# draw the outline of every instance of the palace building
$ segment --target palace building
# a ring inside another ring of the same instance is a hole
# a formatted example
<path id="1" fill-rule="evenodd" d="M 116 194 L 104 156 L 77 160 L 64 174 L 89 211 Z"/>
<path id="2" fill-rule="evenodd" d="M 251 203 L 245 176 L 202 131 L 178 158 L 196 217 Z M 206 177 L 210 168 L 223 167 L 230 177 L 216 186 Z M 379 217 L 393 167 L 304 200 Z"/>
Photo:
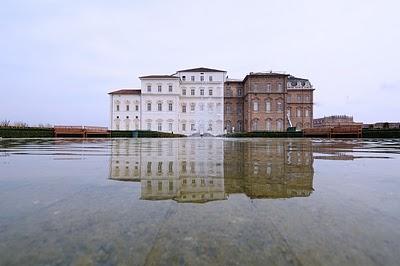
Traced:
<path id="1" fill-rule="evenodd" d="M 288 127 L 295 127 L 299 129 L 312 127 L 313 115 L 313 93 L 314 89 L 309 80 L 292 76 L 287 74 L 271 72 L 251 72 L 242 80 L 227 79 L 226 71 L 201 67 L 190 69 L 180 70 L 171 75 L 149 75 L 139 77 L 141 84 L 141 88 L 124 88 L 109 93 L 111 98 L 110 111 L 111 130 L 148 130 L 183 134 L 188 136 L 205 135 L 221 136 L 225 132 L 276 131 L 286 131 Z"/>

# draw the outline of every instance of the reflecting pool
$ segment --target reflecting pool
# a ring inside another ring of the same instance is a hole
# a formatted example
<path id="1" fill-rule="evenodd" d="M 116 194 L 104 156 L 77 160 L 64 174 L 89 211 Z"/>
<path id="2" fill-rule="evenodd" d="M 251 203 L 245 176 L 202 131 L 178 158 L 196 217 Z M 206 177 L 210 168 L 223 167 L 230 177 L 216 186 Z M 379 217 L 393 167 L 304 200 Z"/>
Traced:
<path id="1" fill-rule="evenodd" d="M 400 144 L 399 140 L 371 140 L 251 139 L 184 138 L 172 139 L 0 139 L 0 265 L 238 265 L 397 265 L 400 258 Z"/>

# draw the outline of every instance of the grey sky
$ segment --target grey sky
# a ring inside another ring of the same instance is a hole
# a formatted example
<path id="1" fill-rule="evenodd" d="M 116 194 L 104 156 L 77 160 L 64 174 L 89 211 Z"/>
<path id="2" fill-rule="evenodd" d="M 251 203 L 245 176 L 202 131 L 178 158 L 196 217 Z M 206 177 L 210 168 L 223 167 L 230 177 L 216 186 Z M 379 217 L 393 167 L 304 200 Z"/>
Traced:
<path id="1" fill-rule="evenodd" d="M 63 124 L 108 125 L 109 99 L 107 93 L 114 87 L 140 87 L 138 76 L 146 74 L 172 74 L 175 70 L 202 66 L 223 69 L 233 78 L 243 78 L 247 72 L 272 70 L 285 71 L 296 76 L 309 78 L 315 87 L 314 117 L 335 114 L 351 114 L 358 122 L 400 121 L 400 34 L 399 1 L 350 1 L 293 0 L 289 1 L 110 1 L 34 0 L 30 1 L 8 0 L 1 2 L 0 18 L 0 120 L 24 121 L 33 124 L 42 123 Z"/>

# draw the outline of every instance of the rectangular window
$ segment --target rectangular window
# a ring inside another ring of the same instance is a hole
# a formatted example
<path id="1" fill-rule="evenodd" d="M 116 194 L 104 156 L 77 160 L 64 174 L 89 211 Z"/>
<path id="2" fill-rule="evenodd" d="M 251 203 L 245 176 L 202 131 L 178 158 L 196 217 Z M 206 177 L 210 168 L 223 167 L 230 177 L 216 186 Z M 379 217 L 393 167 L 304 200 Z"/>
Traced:
<path id="1" fill-rule="evenodd" d="M 291 102 L 291 96 L 289 94 L 287 97 L 287 102 Z"/>
<path id="2" fill-rule="evenodd" d="M 126 111 L 129 111 L 129 105 L 126 105 Z"/>
<path id="3" fill-rule="evenodd" d="M 158 131 L 162 131 L 162 123 L 158 123 Z"/>
<path id="4" fill-rule="evenodd" d="M 238 96 L 242 96 L 242 89 L 238 89 Z"/>
<path id="5" fill-rule="evenodd" d="M 182 105 L 182 113 L 186 113 L 186 105 Z"/>
<path id="6" fill-rule="evenodd" d="M 160 175 L 162 172 L 162 162 L 158 162 L 158 169 L 157 170 Z"/>
<path id="7" fill-rule="evenodd" d="M 186 95 L 186 89 L 182 89 L 182 95 Z"/>
<path id="8" fill-rule="evenodd" d="M 200 76 L 200 81 L 204 81 L 204 76 Z"/>
<path id="9" fill-rule="evenodd" d="M 147 92 L 151 92 L 151 85 L 147 85 Z"/>
<path id="10" fill-rule="evenodd" d="M 172 131 L 173 129 L 173 124 L 172 123 L 168 123 L 169 131 Z"/>
<path id="11" fill-rule="evenodd" d="M 254 101 L 253 104 L 253 111 L 256 111 L 257 112 L 259 108 L 258 105 L 258 101 Z"/>
<path id="12" fill-rule="evenodd" d="M 203 96 L 204 94 L 204 89 L 200 89 L 200 95 Z"/>
<path id="13" fill-rule="evenodd" d="M 168 171 L 169 173 L 173 173 L 173 162 L 171 161 L 169 162 Z"/>
<path id="14" fill-rule="evenodd" d="M 158 111 L 162 111 L 162 103 L 158 103 L 157 105 L 158 107 Z"/>
<path id="15" fill-rule="evenodd" d="M 309 117 L 309 110 L 307 108 L 305 111 L 305 116 L 308 117 Z"/>
<path id="16" fill-rule="evenodd" d="M 213 81 L 213 77 L 211 76 L 209 76 L 209 81 L 212 82 Z"/>
<path id="17" fill-rule="evenodd" d="M 297 98 L 297 102 L 301 102 L 301 95 L 298 95 Z"/>
<path id="18" fill-rule="evenodd" d="M 195 111 L 195 104 L 193 103 L 189 106 L 191 107 L 191 111 Z"/>
<path id="19" fill-rule="evenodd" d="M 301 109 L 297 109 L 297 117 L 301 117 Z"/>
<path id="20" fill-rule="evenodd" d="M 147 130 L 151 130 L 151 123 L 149 121 L 147 124 Z"/>
<path id="21" fill-rule="evenodd" d="M 173 111 L 173 104 L 172 103 L 168 103 L 168 109 L 169 111 Z"/>
<path id="22" fill-rule="evenodd" d="M 158 85 L 158 92 L 162 92 L 162 86 L 160 85 Z"/>
<path id="23" fill-rule="evenodd" d="M 195 82 L 193 81 L 195 81 L 195 76 L 191 76 L 191 81 Z"/>
<path id="24" fill-rule="evenodd" d="M 195 94 L 195 89 L 191 89 L 191 95 L 194 96 Z"/>
<path id="25" fill-rule="evenodd" d="M 182 124 L 182 131 L 186 131 L 186 124 Z"/>
<path id="26" fill-rule="evenodd" d="M 278 92 L 282 92 L 283 91 L 282 84 L 283 83 L 278 83 Z"/>
<path id="27" fill-rule="evenodd" d="M 267 84 L 267 92 L 271 92 L 271 84 Z"/>
<path id="28" fill-rule="evenodd" d="M 173 90 L 173 86 L 171 85 L 169 85 L 168 90 L 170 92 L 174 91 Z"/>
<path id="29" fill-rule="evenodd" d="M 151 103 L 147 103 L 147 111 L 151 111 Z"/>
<path id="30" fill-rule="evenodd" d="M 136 111 L 139 111 L 139 105 L 136 105 L 135 108 Z"/>
<path id="31" fill-rule="evenodd" d="M 195 124 L 191 124 L 191 131 L 195 131 Z"/>
<path id="32" fill-rule="evenodd" d="M 151 172 L 151 168 L 152 162 L 147 162 L 147 173 L 150 174 Z M 151 188 L 151 184 L 150 182 L 150 186 Z"/>
<path id="33" fill-rule="evenodd" d="M 116 111 L 120 111 L 120 109 L 119 105 L 116 105 Z"/>
<path id="34" fill-rule="evenodd" d="M 213 90 L 211 89 L 209 89 L 209 95 L 212 96 L 213 94 Z"/>
<path id="35" fill-rule="evenodd" d="M 305 101 L 308 102 L 310 101 L 310 97 L 309 96 L 305 96 Z"/>
<path id="36" fill-rule="evenodd" d="M 266 107 L 265 105 L 266 112 L 270 112 L 271 110 L 271 102 L 270 101 L 266 101 Z"/>

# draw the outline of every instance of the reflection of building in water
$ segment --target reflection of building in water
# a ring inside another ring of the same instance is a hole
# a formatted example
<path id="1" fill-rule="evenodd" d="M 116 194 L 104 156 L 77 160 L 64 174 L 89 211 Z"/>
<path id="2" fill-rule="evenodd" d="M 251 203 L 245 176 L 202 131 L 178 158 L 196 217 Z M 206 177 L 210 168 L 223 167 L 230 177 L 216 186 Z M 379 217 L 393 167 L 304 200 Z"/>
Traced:
<path id="1" fill-rule="evenodd" d="M 215 200 L 226 199 L 227 194 L 238 193 L 244 193 L 251 198 L 282 198 L 304 196 L 309 196 L 313 190 L 312 186 L 313 178 L 313 163 L 311 141 L 307 140 L 290 140 L 244 141 L 206 138 L 202 139 L 144 139 L 136 141 L 128 140 L 114 140 L 112 146 L 112 153 L 110 179 L 118 180 L 141 181 L 141 198 L 148 200 L 174 199 L 178 202 L 204 202 Z"/>
<path id="2" fill-rule="evenodd" d="M 115 140 L 112 146 L 112 153 L 110 179 L 119 180 L 141 181 L 141 199 L 153 200 L 173 199 L 179 202 L 204 202 L 212 200 L 225 199 L 223 171 L 223 141 L 215 139 L 198 139 L 194 140 L 186 139 L 175 139 L 171 140 L 155 139 L 145 139 L 140 142 L 129 146 L 130 140 Z"/>
<path id="3" fill-rule="evenodd" d="M 225 190 L 228 194 L 235 193 L 244 193 L 251 198 L 283 198 L 309 196 L 313 190 L 312 186 L 313 182 L 313 162 L 311 141 L 307 140 L 271 140 L 264 142 L 248 142 L 226 141 L 224 151 L 224 163 Z"/>

